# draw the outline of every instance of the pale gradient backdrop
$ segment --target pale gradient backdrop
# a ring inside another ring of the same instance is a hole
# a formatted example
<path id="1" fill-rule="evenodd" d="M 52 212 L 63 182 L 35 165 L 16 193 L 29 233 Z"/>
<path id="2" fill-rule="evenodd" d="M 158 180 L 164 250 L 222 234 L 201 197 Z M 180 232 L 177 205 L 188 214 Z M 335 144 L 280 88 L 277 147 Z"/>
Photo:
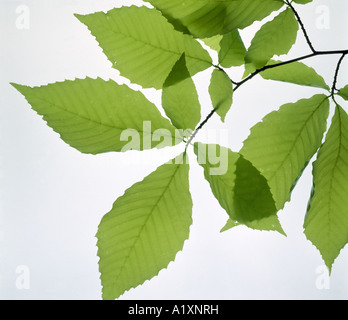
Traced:
<path id="1" fill-rule="evenodd" d="M 95 232 L 102 216 L 110 210 L 115 199 L 123 194 L 124 190 L 144 177 L 165 161 L 178 154 L 182 147 L 124 154 L 112 153 L 95 156 L 81 154 L 64 143 L 29 106 L 21 95 L 8 84 L 12 82 L 34 86 L 75 78 L 94 77 L 111 78 L 120 83 L 129 83 L 112 68 L 88 30 L 72 15 L 108 10 L 131 1 L 91 0 L 0 0 L 0 235 L 0 299 L 101 299 Z M 304 236 L 302 225 L 311 188 L 311 163 L 292 194 L 292 200 L 279 215 L 287 237 L 271 232 L 260 232 L 241 227 L 223 233 L 219 232 L 227 220 L 227 215 L 213 196 L 199 166 L 192 161 L 190 173 L 194 223 L 191 229 L 190 239 L 168 268 L 142 286 L 123 295 L 121 299 L 348 299 L 348 248 L 344 249 L 334 265 L 328 287 L 323 285 L 322 278 L 325 272 L 319 253 Z M 262 80 L 257 77 L 245 85 L 235 94 L 233 106 L 223 126 L 217 116 L 213 117 L 202 133 L 196 137 L 202 141 L 220 142 L 237 151 L 249 133 L 249 128 L 282 104 L 310 96 L 322 90 Z M 310 5 L 297 6 L 314 45 L 321 50 L 348 49 L 348 4 L 346 0 L 315 0 Z M 307 60 L 331 85 L 338 55 Z M 209 71 L 194 77 L 199 89 L 203 116 L 209 113 L 211 106 L 207 91 L 210 75 Z M 301 33 L 298 42 L 291 52 L 292 57 L 310 53 Z M 337 85 L 342 86 L 348 83 L 348 60 L 344 60 Z M 149 98 L 159 105 L 161 95 L 153 90 L 145 90 Z M 248 42 L 259 23 L 242 32 Z M 30 19 L 27 24 L 19 18 L 27 9 Z M 326 9 L 330 20 L 321 20 Z M 237 78 L 241 71 L 237 70 L 233 78 Z M 346 102 L 343 107 L 348 110 Z"/>

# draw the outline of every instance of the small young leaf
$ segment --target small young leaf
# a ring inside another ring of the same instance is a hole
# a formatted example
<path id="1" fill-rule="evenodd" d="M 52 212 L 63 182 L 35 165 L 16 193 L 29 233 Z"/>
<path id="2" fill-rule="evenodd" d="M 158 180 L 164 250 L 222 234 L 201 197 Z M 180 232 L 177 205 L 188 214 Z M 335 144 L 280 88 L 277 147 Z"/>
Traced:
<path id="1" fill-rule="evenodd" d="M 274 55 L 278 55 L 287 54 L 296 41 L 298 29 L 299 29 L 298 23 L 291 9 L 287 9 L 278 15 L 272 20 L 262 25 L 259 31 L 255 35 L 251 42 L 251 44 L 247 51 L 245 58 L 245 62 L 253 66 L 254 70 L 264 67 Z"/>
<path id="2" fill-rule="evenodd" d="M 234 30 L 224 35 L 220 43 L 219 60 L 220 65 L 225 68 L 229 68 L 235 66 L 241 66 L 244 62 L 244 58 L 246 53 L 246 49 L 238 31 L 239 30 Z"/>
<path id="3" fill-rule="evenodd" d="M 289 201 L 291 192 L 306 166 L 317 150 L 320 146 L 326 127 L 326 123 L 329 111 L 329 99 L 324 95 L 316 95 L 309 99 L 303 99 L 296 102 L 283 105 L 278 111 L 274 111 L 267 115 L 262 121 L 253 127 L 240 152 L 247 159 L 256 167 L 267 180 L 274 198 L 278 210 L 282 209 L 286 201 Z"/>
<path id="4" fill-rule="evenodd" d="M 95 79 L 86 78 L 73 81 L 67 81 L 34 88 L 16 84 L 12 84 L 19 92 L 23 94 L 32 107 L 47 123 L 53 130 L 57 132 L 66 143 L 83 153 L 97 154 L 112 151 L 124 151 L 124 147 L 129 144 L 128 140 L 129 136 L 135 137 L 131 149 L 140 150 L 174 145 L 180 142 L 179 137 L 175 138 L 175 129 L 167 119 L 163 118 L 156 106 L 145 98 L 141 92 L 134 91 L 125 85 L 119 85 L 112 80 L 106 81 L 99 78 Z M 126 137 L 122 138 L 125 133 Z"/>
<path id="5" fill-rule="evenodd" d="M 176 128 L 185 130 L 194 130 L 201 119 L 201 109 L 198 96 L 195 85 L 187 69 L 185 59 L 185 55 L 184 53 L 174 66 L 172 70 L 163 85 L 162 98 L 162 105 L 167 116 L 171 119 L 172 123 Z"/>
<path id="6" fill-rule="evenodd" d="M 338 95 L 340 95 L 344 100 L 348 100 L 348 85 L 346 85 L 346 86 L 338 91 Z"/>
<path id="7" fill-rule="evenodd" d="M 106 13 L 100 12 L 84 16 L 80 15 L 75 16 L 89 28 L 91 32 L 96 38 L 104 52 L 115 68 L 119 70 L 122 75 L 128 78 L 133 82 L 138 84 L 146 88 L 153 87 L 157 89 L 161 89 L 164 82 L 172 68 L 184 51 L 186 54 L 186 59 L 187 67 L 191 75 L 193 75 L 208 68 L 212 65 L 211 57 L 192 36 L 182 34 L 174 30 L 172 25 L 156 10 L 145 7 L 130 6 L 132 7 L 126 7 L 116 8 Z"/>
<path id="8" fill-rule="evenodd" d="M 226 74 L 227 73 L 217 69 L 213 71 L 209 88 L 209 92 L 212 102 L 213 106 L 217 113 L 220 117 L 222 122 L 224 122 L 227 113 L 231 107 L 233 99 L 233 88 L 232 83 L 230 79 Z"/>
<path id="9" fill-rule="evenodd" d="M 277 216 L 276 215 L 277 211 L 266 180 L 251 163 L 239 154 L 218 145 L 207 145 L 200 143 L 195 143 L 194 150 L 197 156 L 198 163 L 203 167 L 205 179 L 210 183 L 211 190 L 223 209 L 225 209 L 231 220 L 236 224 L 242 224 L 256 229 L 260 227 L 264 230 L 275 230 L 279 231 L 279 223 L 276 227 Z M 217 154 L 219 157 L 215 158 Z"/>
<path id="10" fill-rule="evenodd" d="M 189 182 L 188 175 L 189 167 L 182 155 L 168 163 L 161 166 L 155 171 L 125 191 L 124 195 L 118 198 L 114 204 L 112 210 L 103 217 L 98 229 L 97 235 L 98 256 L 100 257 L 99 268 L 103 289 L 103 299 L 116 299 L 126 291 L 141 284 L 157 275 L 160 270 L 167 267 L 169 263 L 174 260 L 176 255 L 183 247 L 185 241 L 189 236 L 189 229 L 192 222 L 192 201 L 189 189 Z"/>
<path id="11" fill-rule="evenodd" d="M 260 72 L 260 74 L 264 79 L 282 81 L 305 86 L 309 86 L 321 88 L 325 89 L 330 91 L 330 87 L 326 83 L 322 76 L 319 75 L 313 68 L 309 67 L 303 63 L 299 62 L 293 62 L 293 63 L 280 66 L 273 68 L 268 69 L 264 71 Z M 272 61 L 268 64 L 271 65 L 281 63 L 281 61 Z"/>
<path id="12" fill-rule="evenodd" d="M 313 165 L 313 190 L 304 224 L 305 232 L 307 237 L 319 250 L 326 264 L 330 270 L 341 249 L 347 244 L 348 240 L 348 178 L 348 116 L 344 110 L 338 105 L 329 130 L 324 143 L 319 150 L 317 159 Z"/>

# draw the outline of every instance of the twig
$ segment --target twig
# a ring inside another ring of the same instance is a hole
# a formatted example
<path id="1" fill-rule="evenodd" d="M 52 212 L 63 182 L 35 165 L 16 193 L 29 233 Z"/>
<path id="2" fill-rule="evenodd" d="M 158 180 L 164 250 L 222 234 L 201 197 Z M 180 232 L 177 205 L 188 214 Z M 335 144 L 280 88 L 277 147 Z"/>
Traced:
<path id="1" fill-rule="evenodd" d="M 344 52 L 346 53 L 343 53 L 338 62 L 337 65 L 334 77 L 334 79 L 331 91 L 332 93 L 333 95 L 335 90 L 336 92 L 337 90 L 336 86 L 339 72 L 341 65 L 345 57 L 348 53 L 348 52 Z"/>
<path id="2" fill-rule="evenodd" d="M 253 72 L 249 76 L 242 80 L 238 82 L 234 81 L 230 78 L 232 84 L 236 86 L 233 88 L 234 92 L 239 88 L 245 83 L 253 78 L 257 75 L 266 70 L 289 64 L 310 58 L 317 56 L 325 55 L 329 55 L 340 54 L 342 55 L 337 65 L 331 94 L 334 95 L 334 90 L 337 90 L 336 87 L 339 70 L 341 66 L 343 60 L 346 55 L 348 55 L 348 50 L 341 50 L 319 51 L 315 50 L 311 42 L 307 32 L 301 19 L 299 15 L 289 0 L 283 1 L 289 6 L 294 13 L 297 20 L 300 25 L 306 40 L 306 41 L 312 52 L 311 54 L 306 55 L 286 61 L 270 65 L 267 65 Z M 187 141 L 185 150 L 195 137 L 198 133 L 215 113 L 217 108 L 214 108 L 207 116 L 199 125 L 191 135 Z M 216 68 L 226 73 L 224 69 L 217 65 L 212 65 Z"/>
<path id="3" fill-rule="evenodd" d="M 294 14 L 301 28 L 307 43 L 313 53 L 315 53 L 317 52 L 312 44 L 307 32 L 301 19 L 298 13 L 289 0 L 285 0 L 285 3 L 290 7 Z"/>
<path id="4" fill-rule="evenodd" d="M 186 144 L 185 151 L 187 148 L 189 144 L 190 146 L 190 144 L 195 137 L 199 131 L 201 129 L 202 129 L 205 124 L 206 124 L 216 111 L 216 110 L 218 107 L 212 110 L 204 120 L 204 121 L 200 123 L 200 124 L 191 135 L 188 140 Z"/>

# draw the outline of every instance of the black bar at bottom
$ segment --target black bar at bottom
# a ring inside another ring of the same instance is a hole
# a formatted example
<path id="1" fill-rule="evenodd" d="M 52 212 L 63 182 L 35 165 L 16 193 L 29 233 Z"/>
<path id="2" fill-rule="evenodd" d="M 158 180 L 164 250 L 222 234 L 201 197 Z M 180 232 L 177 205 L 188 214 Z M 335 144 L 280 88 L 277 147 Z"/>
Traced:
<path id="1" fill-rule="evenodd" d="M 206 301 L 194 301 L 188 300 L 178 301 L 156 300 L 152 301 L 148 300 L 132 301 L 124 301 L 120 300 L 118 301 L 113 301 L 110 305 L 106 304 L 120 315 L 128 316 L 150 316 L 154 318 L 169 317 L 198 316 L 220 316 L 232 314 L 235 311 L 229 310 L 231 307 L 231 301 L 216 301 L 212 300 Z"/>

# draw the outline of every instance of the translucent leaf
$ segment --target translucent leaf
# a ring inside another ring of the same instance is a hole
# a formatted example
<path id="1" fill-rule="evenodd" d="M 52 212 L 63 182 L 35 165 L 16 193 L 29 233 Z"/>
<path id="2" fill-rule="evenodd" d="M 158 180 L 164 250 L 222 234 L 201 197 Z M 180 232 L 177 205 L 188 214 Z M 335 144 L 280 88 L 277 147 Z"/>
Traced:
<path id="1" fill-rule="evenodd" d="M 140 150 L 174 145 L 180 142 L 180 138 L 175 139 L 175 129 L 167 119 L 163 118 L 156 106 L 145 98 L 141 92 L 134 91 L 125 85 L 119 85 L 112 80 L 108 81 L 87 78 L 73 81 L 67 81 L 34 88 L 16 84 L 12 84 L 19 92 L 23 94 L 32 107 L 47 123 L 55 132 L 59 133 L 62 139 L 68 144 L 83 153 L 97 154 L 112 151 L 127 151 L 130 142 L 133 150 Z M 131 136 L 132 141 L 128 141 Z"/>
<path id="2" fill-rule="evenodd" d="M 317 150 L 320 146 L 326 127 L 326 123 L 329 111 L 329 103 L 328 98 L 324 95 L 316 95 L 309 99 L 303 99 L 296 102 L 283 105 L 278 111 L 274 111 L 267 115 L 262 121 L 253 127 L 240 152 L 247 159 L 256 167 L 267 180 L 276 203 L 277 209 L 282 209 L 286 201 L 289 201 L 291 192 L 306 166 Z"/>
<path id="3" fill-rule="evenodd" d="M 299 29 L 298 23 L 291 9 L 287 9 L 278 15 L 272 20 L 262 25 L 259 31 L 255 35 L 251 42 L 251 44 L 247 51 L 245 58 L 245 62 L 252 65 L 255 69 L 259 69 L 265 66 L 274 55 L 278 55 L 287 54 L 296 41 L 298 29 Z"/>
<path id="4" fill-rule="evenodd" d="M 220 231 L 220 232 L 224 232 L 231 229 L 241 225 L 240 223 L 229 218 L 224 226 Z"/>
<path id="5" fill-rule="evenodd" d="M 250 25 L 254 22 L 263 19 L 275 10 L 279 10 L 284 4 L 282 1 L 274 0 L 228 0 L 224 1 L 218 0 L 151 0 L 146 0 L 156 8 L 161 11 L 164 16 L 172 23 L 177 30 L 191 34 L 195 37 L 202 39 L 211 37 L 218 34 L 224 34 L 236 29 L 242 29 Z"/>
<path id="6" fill-rule="evenodd" d="M 312 0 L 292 0 L 296 3 L 301 4 L 306 4 L 312 2 Z"/>
<path id="7" fill-rule="evenodd" d="M 209 88 L 209 93 L 212 101 L 213 107 L 216 111 L 216 112 L 220 117 L 223 123 L 227 113 L 231 107 L 233 98 L 233 88 L 232 83 L 230 79 L 226 74 L 227 73 L 217 69 L 213 71 Z"/>
<path id="8" fill-rule="evenodd" d="M 230 0 L 232 1 L 227 0 L 226 18 L 224 22 L 224 33 L 230 32 L 230 31 L 238 29 L 243 29 L 251 25 L 256 21 L 260 21 L 269 16 L 273 12 L 278 10 L 282 8 L 285 3 L 281 0 Z"/>
<path id="9" fill-rule="evenodd" d="M 174 66 L 163 86 L 162 97 L 162 105 L 167 116 L 171 119 L 172 123 L 176 128 L 181 129 L 187 132 L 194 130 L 201 119 L 201 109 L 198 96 L 195 85 L 187 69 L 185 59 L 185 53 L 182 56 Z"/>
<path id="10" fill-rule="evenodd" d="M 244 62 L 244 58 L 246 53 L 246 49 L 238 31 L 239 30 L 234 30 L 224 35 L 220 43 L 221 48 L 219 52 L 219 63 L 222 67 L 229 68 L 235 66 L 241 66 Z"/>
<path id="11" fill-rule="evenodd" d="M 293 63 L 280 66 L 262 71 L 260 74 L 264 79 L 281 81 L 286 82 L 292 83 L 300 85 L 316 87 L 325 89 L 330 91 L 330 87 L 325 83 L 325 81 L 322 76 L 319 75 L 313 68 L 309 67 L 303 63 L 299 62 L 293 62 Z M 272 61 L 269 65 L 280 63 L 282 61 Z"/>
<path id="12" fill-rule="evenodd" d="M 348 114 L 338 105 L 329 130 L 324 143 L 319 150 L 317 159 L 313 165 L 313 190 L 304 225 L 306 236 L 319 250 L 326 264 L 330 270 L 341 249 L 345 246 L 348 241 L 348 139 Z"/>
<path id="13" fill-rule="evenodd" d="M 138 7 L 133 6 L 127 7 L 116 8 L 106 13 L 100 12 L 84 16 L 80 15 L 75 16 L 89 28 L 91 32 L 96 38 L 104 52 L 115 68 L 119 70 L 122 75 L 128 78 L 133 82 L 138 84 L 146 88 L 153 87 L 157 89 L 161 89 L 164 82 L 176 61 L 181 57 L 182 53 L 186 52 L 186 59 L 187 67 L 191 75 L 193 75 L 210 67 L 212 63 L 210 56 L 195 39 L 188 35 L 183 34 L 174 30 L 172 25 L 156 10 L 145 7 Z"/>
<path id="14" fill-rule="evenodd" d="M 210 183 L 211 190 L 223 209 L 225 209 L 234 225 L 243 224 L 256 229 L 260 227 L 263 230 L 276 230 L 280 232 L 281 228 L 276 215 L 277 211 L 269 188 L 266 180 L 252 164 L 241 155 L 218 145 L 207 145 L 200 143 L 195 143 L 194 150 L 197 156 L 198 163 L 203 167 L 205 179 Z"/>
<path id="15" fill-rule="evenodd" d="M 98 229 L 97 235 L 98 256 L 100 257 L 99 268 L 103 290 L 103 299 L 116 299 L 126 291 L 141 284 L 157 275 L 160 270 L 167 267 L 169 263 L 175 259 L 177 253 L 183 249 L 184 242 L 188 239 L 190 226 L 192 222 L 192 202 L 190 193 L 188 176 L 189 166 L 181 155 L 173 161 L 161 166 L 142 181 L 135 184 L 125 191 L 124 195 L 118 198 L 114 204 L 112 210 L 103 217 Z"/>
<path id="16" fill-rule="evenodd" d="M 220 43 L 223 37 L 222 35 L 216 35 L 211 37 L 202 39 L 203 42 L 212 49 L 219 53 L 220 50 Z"/>
<path id="17" fill-rule="evenodd" d="M 344 100 L 348 100 L 348 85 L 346 85 L 346 86 L 338 91 L 338 95 L 340 95 Z"/>
<path id="18" fill-rule="evenodd" d="M 278 215 L 273 215 L 264 218 L 260 220 L 249 221 L 251 222 L 245 221 L 243 224 L 249 228 L 254 230 L 267 231 L 276 231 L 285 236 L 287 236 L 286 235 L 281 225 L 277 216 Z M 224 226 L 220 231 L 221 232 L 225 232 L 242 224 L 229 218 Z"/>

